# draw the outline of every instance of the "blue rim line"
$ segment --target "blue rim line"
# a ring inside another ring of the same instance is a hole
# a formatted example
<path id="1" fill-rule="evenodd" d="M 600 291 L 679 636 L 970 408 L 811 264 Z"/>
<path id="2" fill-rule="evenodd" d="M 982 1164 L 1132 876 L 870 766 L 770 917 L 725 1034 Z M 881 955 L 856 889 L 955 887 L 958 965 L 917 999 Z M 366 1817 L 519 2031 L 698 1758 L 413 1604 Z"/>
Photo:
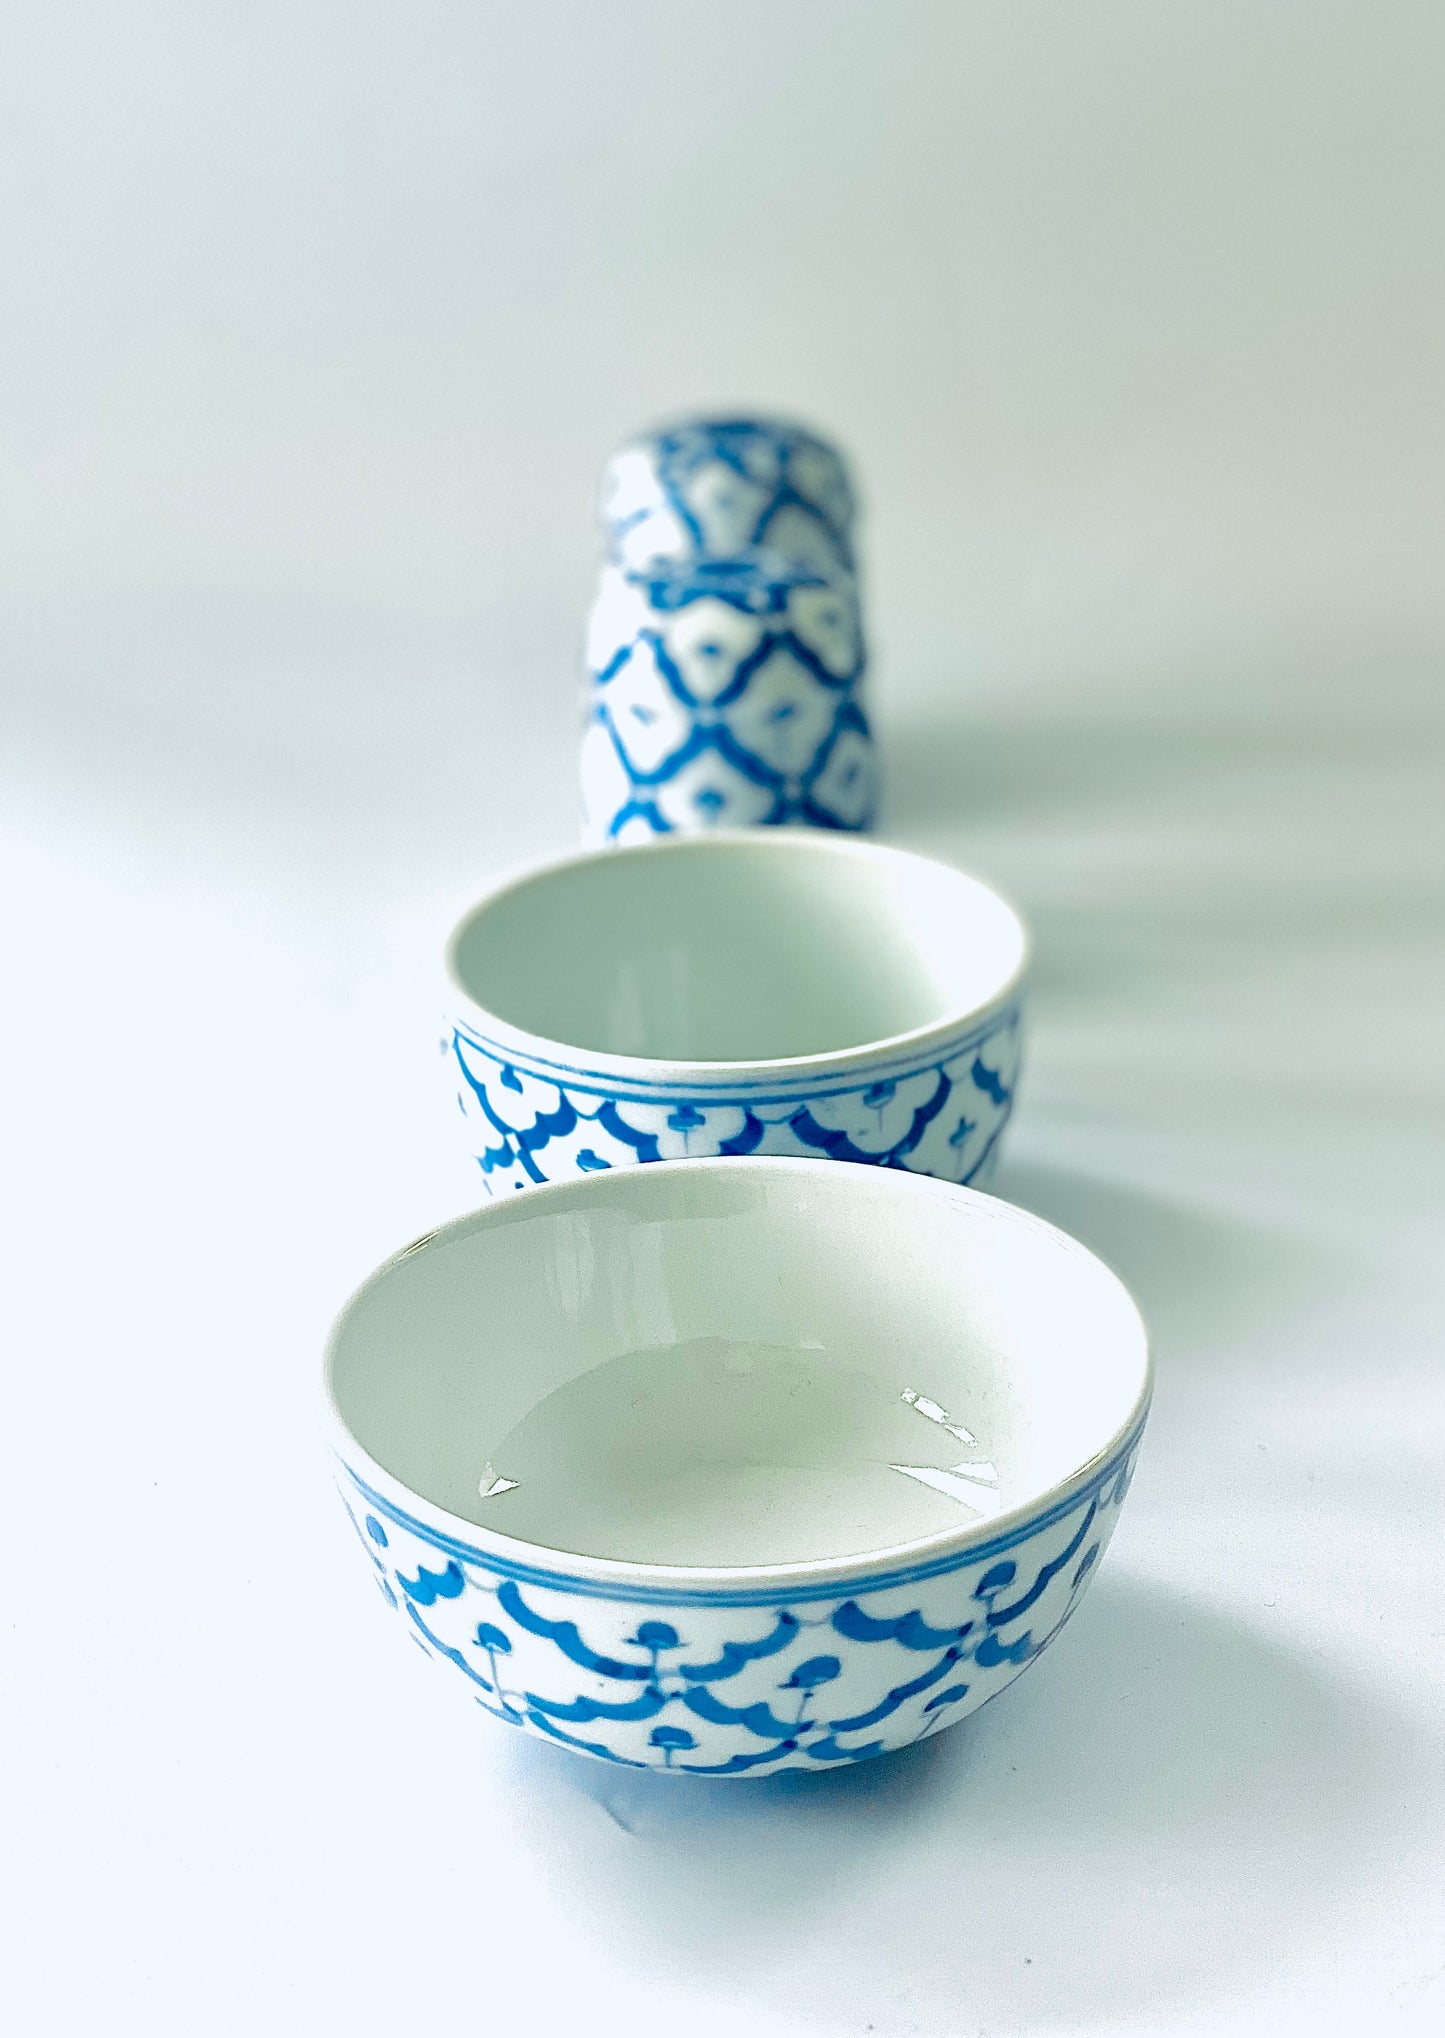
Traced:
<path id="1" fill-rule="evenodd" d="M 457 1037 L 497 1062 L 554 1083 L 558 1075 L 567 1077 L 566 1087 L 593 1094 L 639 1102 L 668 1103 L 702 1100 L 723 1103 L 744 1099 L 761 1104 L 790 1102 L 797 1096 L 819 1097 L 852 1094 L 882 1080 L 899 1080 L 941 1065 L 1021 1021 L 1021 1001 L 995 1011 L 940 1046 L 920 1047 L 892 1062 L 874 1062 L 826 1087 L 818 1087 L 818 1078 L 802 1071 L 789 1078 L 777 1078 L 788 1086 L 768 1091 L 768 1080 L 720 1075 L 710 1081 L 698 1081 L 692 1090 L 631 1075 L 609 1075 L 513 1048 L 482 1035 L 469 1021 L 449 1020 Z"/>
<path id="2" fill-rule="evenodd" d="M 552 1570 L 483 1551 L 417 1519 L 373 1488 L 341 1458 L 338 1463 L 361 1495 L 381 1514 L 448 1556 L 501 1577 L 592 1598 L 654 1605 L 731 1607 L 781 1605 L 835 1598 L 851 1591 L 869 1594 L 932 1579 L 992 1558 L 1012 1549 L 1077 1509 L 1110 1482 L 1138 1446 L 1150 1411 L 1147 1403 L 1124 1440 L 1092 1477 L 1073 1493 L 990 1540 L 888 1572 L 754 1588 L 678 1588 L 605 1582 Z"/>

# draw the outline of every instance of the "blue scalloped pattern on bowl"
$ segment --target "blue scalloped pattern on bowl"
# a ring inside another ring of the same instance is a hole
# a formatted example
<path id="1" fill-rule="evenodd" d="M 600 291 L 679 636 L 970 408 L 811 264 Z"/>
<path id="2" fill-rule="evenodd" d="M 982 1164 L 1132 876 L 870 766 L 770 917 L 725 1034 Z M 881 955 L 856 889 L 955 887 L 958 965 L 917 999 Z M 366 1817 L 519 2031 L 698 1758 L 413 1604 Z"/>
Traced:
<path id="1" fill-rule="evenodd" d="M 1129 1483 L 1145 1420 L 1144 1415 L 1081 1488 L 971 1550 L 861 1577 L 842 1590 L 836 1582 L 800 1583 L 793 1589 L 619 1587 L 568 1574 L 543 1562 L 513 1562 L 437 1530 L 395 1505 L 343 1463 L 337 1472 L 343 1498 L 382 1594 L 424 1652 L 466 1679 L 476 1703 L 497 1718 L 611 1763 L 727 1777 L 852 1763 L 904 1746 L 963 1718 L 1011 1683 L 1067 1622 L 1111 1535 Z"/>
<path id="2" fill-rule="evenodd" d="M 1019 1069 L 1020 1009 L 1015 1004 L 977 1023 L 940 1051 L 877 1063 L 860 1076 L 820 1088 L 817 1074 L 672 1091 L 641 1083 L 624 1084 L 581 1067 L 524 1059 L 458 1020 L 443 1043 L 468 1144 L 489 1195 L 506 1195 L 533 1185 L 642 1161 L 756 1154 L 838 1159 L 904 1168 L 958 1183 L 985 1186 L 1011 1109 Z"/>

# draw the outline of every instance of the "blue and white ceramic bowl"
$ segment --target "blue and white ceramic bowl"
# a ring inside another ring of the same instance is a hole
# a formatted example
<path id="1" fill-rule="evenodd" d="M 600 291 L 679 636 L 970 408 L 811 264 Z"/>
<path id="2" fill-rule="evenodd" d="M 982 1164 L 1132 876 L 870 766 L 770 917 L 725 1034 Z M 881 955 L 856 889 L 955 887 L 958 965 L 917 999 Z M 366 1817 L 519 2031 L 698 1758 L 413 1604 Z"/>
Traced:
<path id="1" fill-rule="evenodd" d="M 488 1195 L 504 1195 L 547 1181 L 663 1159 L 771 1155 L 862 1161 L 982 1186 L 988 1180 L 1016 1090 L 1026 934 L 1015 912 L 977 879 L 912 853 L 817 831 L 760 830 L 661 841 L 552 863 L 496 888 L 463 918 L 448 946 L 445 1051 L 461 1130 Z"/>
<path id="2" fill-rule="evenodd" d="M 903 1172 L 830 1167 L 814 1160 L 670 1163 L 556 1186 L 449 1224 L 390 1261 L 343 1310 L 326 1352 L 327 1425 L 341 1491 L 377 1589 L 408 1635 L 483 1712 L 611 1763 L 722 1777 L 824 1769 L 899 1748 L 963 1718 L 1012 1682 L 1072 1615 L 1117 1522 L 1146 1416 L 1150 1360 L 1139 1314 L 1112 1273 L 1058 1230 L 995 1199 Z"/>

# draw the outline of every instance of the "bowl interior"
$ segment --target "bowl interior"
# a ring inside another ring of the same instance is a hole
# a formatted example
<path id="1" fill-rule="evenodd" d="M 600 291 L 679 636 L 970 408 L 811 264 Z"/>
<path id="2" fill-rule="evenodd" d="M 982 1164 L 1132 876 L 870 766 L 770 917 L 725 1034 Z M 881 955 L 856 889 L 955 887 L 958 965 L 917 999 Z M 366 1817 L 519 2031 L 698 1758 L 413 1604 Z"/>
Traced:
<path id="1" fill-rule="evenodd" d="M 493 895 L 462 924 L 451 947 L 453 976 L 472 1001 L 517 1029 L 594 1052 L 676 1061 L 757 1062 L 828 1053 L 895 1038 L 984 1007 L 1006 987 L 1022 963 L 1026 937 L 1014 912 L 976 879 L 908 853 L 774 830 L 767 838 L 703 838 L 610 852 L 539 872 Z"/>
<path id="2" fill-rule="evenodd" d="M 961 1530 L 1042 1495 L 1109 1446 L 1138 1406 L 1148 1369 L 1144 1331 L 1128 1295 L 1106 1268 L 1065 1235 L 997 1200 L 909 1174 L 826 1161 L 659 1163 L 538 1191 L 455 1223 L 388 1265 L 342 1313 L 329 1352 L 331 1395 L 345 1431 L 410 1493 L 485 1529 L 556 1552 L 670 1567 L 766 1567 L 849 1556 Z"/>

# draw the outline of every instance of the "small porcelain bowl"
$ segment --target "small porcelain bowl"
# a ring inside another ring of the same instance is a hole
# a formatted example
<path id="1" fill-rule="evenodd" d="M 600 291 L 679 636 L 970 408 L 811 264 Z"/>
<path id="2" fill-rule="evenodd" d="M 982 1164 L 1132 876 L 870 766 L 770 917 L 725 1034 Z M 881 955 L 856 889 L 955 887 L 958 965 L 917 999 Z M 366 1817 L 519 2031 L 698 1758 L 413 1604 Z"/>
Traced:
<path id="1" fill-rule="evenodd" d="M 726 1777 L 855 1762 L 925 1737 L 983 1705 L 1034 1660 L 1074 1610 L 1116 1523 L 1147 1412 L 1150 1362 L 1141 1318 L 1117 1278 L 1064 1233 L 998 1200 L 922 1177 L 777 1159 L 670 1163 L 556 1186 L 459 1220 L 409 1247 L 362 1288 L 342 1313 L 326 1351 L 327 1421 L 339 1485 L 381 1593 L 421 1649 L 454 1672 L 457 1690 L 500 1719 L 612 1763 Z"/>
<path id="2" fill-rule="evenodd" d="M 814 831 L 757 830 L 672 839 L 554 862 L 496 888 L 465 916 L 446 950 L 450 1001 L 443 1044 L 468 1145 L 489 1195 L 643 1160 L 769 1154 L 871 1162 L 980 1186 L 988 1179 L 1015 1091 L 1026 934 L 1015 912 L 977 879 L 905 851 Z"/>

